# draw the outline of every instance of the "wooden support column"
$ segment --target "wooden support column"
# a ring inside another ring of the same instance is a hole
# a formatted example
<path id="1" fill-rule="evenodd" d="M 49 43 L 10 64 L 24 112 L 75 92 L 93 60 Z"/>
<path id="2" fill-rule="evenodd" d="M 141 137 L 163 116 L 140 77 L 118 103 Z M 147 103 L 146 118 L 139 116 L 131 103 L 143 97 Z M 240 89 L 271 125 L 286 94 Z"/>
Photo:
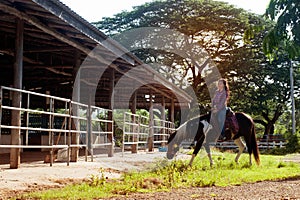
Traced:
<path id="1" fill-rule="evenodd" d="M 174 123 L 175 121 L 175 116 L 174 118 L 175 114 L 175 106 L 174 99 L 171 100 L 170 116 L 170 121 Z"/>
<path id="2" fill-rule="evenodd" d="M 18 18 L 16 20 L 16 29 L 15 52 L 15 62 L 13 67 L 14 69 L 14 74 L 13 87 L 20 89 L 22 89 L 23 66 L 23 38 L 24 26 L 24 22 Z M 10 167 L 11 169 L 15 169 L 19 167 L 20 163 L 20 149 L 18 148 L 12 148 L 10 151 Z M 21 112 L 18 110 L 12 110 L 11 121 L 11 125 L 14 126 L 20 127 L 21 125 Z M 21 143 L 20 133 L 20 129 L 11 129 L 11 144 L 14 145 L 20 145 Z M 12 107 L 19 108 L 21 107 L 21 93 L 19 92 L 13 92 Z"/>
<path id="3" fill-rule="evenodd" d="M 167 124 L 166 123 L 165 108 L 165 98 L 163 95 L 162 100 L 161 105 L 162 103 L 161 112 L 161 116 L 162 124 L 161 124 L 163 128 L 161 131 L 162 131 L 162 135 L 163 133 L 161 140 L 162 138 L 162 141 L 165 141 L 166 140 L 165 133 L 166 135 L 166 130 L 165 128 Z M 166 144 L 165 142 L 161 142 L 163 143 L 160 145 L 165 146 Z"/>
<path id="4" fill-rule="evenodd" d="M 132 100 L 131 108 L 131 112 L 134 114 L 136 114 L 136 107 L 137 97 L 136 92 L 134 92 Z M 137 153 L 138 149 L 138 145 L 136 144 L 132 144 L 131 151 L 133 153 Z M 133 115 L 131 121 L 132 119 L 133 124 L 137 124 L 135 123 L 137 123 L 136 119 L 137 120 L 135 115 Z M 138 130 L 138 127 L 137 127 L 134 125 L 133 127 L 133 131 L 135 134 Z M 135 135 L 133 137 L 133 142 L 137 142 L 138 138 L 137 137 L 139 136 Z"/>
<path id="5" fill-rule="evenodd" d="M 113 118 L 114 102 L 114 95 L 115 77 L 115 70 L 113 69 L 111 69 L 110 78 L 110 92 L 109 97 L 110 95 L 109 109 L 112 110 L 112 111 L 108 113 L 108 120 L 112 120 L 113 122 Z M 113 132 L 113 134 L 108 135 L 108 139 L 110 140 L 112 145 L 109 146 L 108 151 L 108 157 L 113 157 L 114 153 L 114 132 L 113 127 L 113 123 L 109 123 L 108 126 L 108 131 L 109 131 Z"/>
<path id="6" fill-rule="evenodd" d="M 149 113 L 149 128 L 148 145 L 148 151 L 150 152 L 154 151 L 154 126 L 153 128 L 154 124 L 154 120 L 153 107 L 153 98 L 151 93 L 150 96 L 150 100 L 149 104 L 150 102 Z"/>
<path id="7" fill-rule="evenodd" d="M 93 135 L 92 118 L 92 111 L 91 104 L 92 106 L 91 99 L 91 92 L 89 92 L 90 96 L 89 94 L 89 98 L 88 102 L 89 100 L 87 111 L 87 137 L 86 135 L 87 139 L 87 149 L 89 152 L 91 156 L 91 162 L 93 162 L 94 153 L 93 150 Z"/>
<path id="8" fill-rule="evenodd" d="M 73 96 L 73 100 L 76 102 L 80 102 L 80 62 L 81 62 L 80 58 L 80 54 L 77 50 L 75 53 L 75 61 L 73 73 L 74 77 L 76 77 L 78 81 L 76 81 L 74 87 L 73 92 L 74 92 Z M 70 162 L 77 162 L 79 154 L 79 147 L 72 147 L 70 151 Z M 70 133 L 71 139 L 70 144 L 74 144 L 79 145 L 80 141 L 80 133 L 76 133 L 78 132 L 74 133 Z M 71 126 L 70 128 L 75 130 L 80 131 L 80 123 L 78 119 L 73 119 L 75 120 L 71 120 Z M 75 105 L 70 105 L 71 111 L 70 115 L 79 116 L 79 110 L 78 105 L 74 104 Z M 87 156 L 86 154 L 86 158 L 87 160 Z"/>

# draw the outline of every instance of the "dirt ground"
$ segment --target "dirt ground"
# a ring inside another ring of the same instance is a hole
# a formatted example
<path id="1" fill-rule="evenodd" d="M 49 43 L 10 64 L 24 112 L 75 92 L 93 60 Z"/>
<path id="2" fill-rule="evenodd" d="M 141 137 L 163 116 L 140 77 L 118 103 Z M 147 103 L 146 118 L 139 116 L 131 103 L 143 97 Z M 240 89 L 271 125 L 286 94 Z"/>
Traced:
<path id="1" fill-rule="evenodd" d="M 84 156 L 80 157 L 78 162 L 72 163 L 68 166 L 65 162 L 55 162 L 52 167 L 45 163 L 40 159 L 44 156 L 36 152 L 24 153 L 23 160 L 19 169 L 9 169 L 9 164 L 2 163 L 8 158 L 0 157 L 0 199 L 8 199 L 22 193 L 32 191 L 42 190 L 50 188 L 54 188 L 63 187 L 68 184 L 77 183 L 90 178 L 92 175 L 96 175 L 102 173 L 108 178 L 116 178 L 120 177 L 120 172 L 136 170 L 142 170 L 155 161 L 165 158 L 165 152 L 140 152 L 134 155 L 126 151 L 123 155 L 121 152 L 115 153 L 114 157 L 109 157 L 105 154 L 96 155 L 93 162 L 89 161 L 86 162 Z M 115 197 L 109 199 L 159 199 L 163 200 L 168 199 L 254 199 L 300 199 L 300 174 L 299 177 L 292 180 L 276 181 L 268 181 L 250 184 L 244 184 L 239 186 L 221 187 L 189 188 L 182 189 L 169 192 L 164 192 L 145 194 L 132 194 L 127 196 Z M 285 160 L 289 161 L 300 162 L 300 155 L 288 156 Z M 183 159 L 190 158 L 185 155 L 181 155 Z M 28 158 L 26 162 L 26 156 Z"/>
<path id="2" fill-rule="evenodd" d="M 109 200 L 167 200 L 182 200 L 180 199 L 189 200 L 200 200 L 204 199 L 225 200 L 261 200 L 293 200 L 300 199 L 300 178 L 297 180 L 290 180 L 275 182 L 268 181 L 251 184 L 244 184 L 240 186 L 218 187 L 191 188 L 182 189 L 178 190 L 173 190 L 170 192 L 161 192 L 149 194 L 133 194 L 125 197 L 111 198 Z"/>

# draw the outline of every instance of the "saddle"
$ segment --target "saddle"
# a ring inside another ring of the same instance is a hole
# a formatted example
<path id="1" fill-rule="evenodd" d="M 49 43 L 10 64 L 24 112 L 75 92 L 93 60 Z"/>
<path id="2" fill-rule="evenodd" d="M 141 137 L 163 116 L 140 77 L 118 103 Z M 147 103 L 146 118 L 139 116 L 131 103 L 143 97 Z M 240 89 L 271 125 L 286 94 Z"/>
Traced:
<path id="1" fill-rule="evenodd" d="M 239 129 L 239 127 L 237 119 L 235 114 L 232 110 L 232 109 L 228 107 L 226 110 L 225 128 L 225 130 L 229 129 L 233 134 L 234 135 L 236 135 L 238 133 Z"/>

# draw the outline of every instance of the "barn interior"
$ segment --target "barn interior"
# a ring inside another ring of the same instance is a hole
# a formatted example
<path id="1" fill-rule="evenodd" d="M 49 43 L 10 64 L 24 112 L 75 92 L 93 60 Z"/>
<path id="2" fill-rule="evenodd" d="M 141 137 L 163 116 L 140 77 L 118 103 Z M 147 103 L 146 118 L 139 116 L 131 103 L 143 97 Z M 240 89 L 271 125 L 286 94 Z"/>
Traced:
<path id="1" fill-rule="evenodd" d="M 153 105 L 160 105 L 165 109 L 169 109 L 169 115 L 163 118 L 167 120 L 174 121 L 175 112 L 183 107 L 188 108 L 191 98 L 188 94 L 171 83 L 150 67 L 146 65 L 130 52 L 104 34 L 61 2 L 57 0 L 5 0 L 0 2 L 0 86 L 19 89 L 36 93 L 49 95 L 64 98 L 107 109 L 130 109 L 134 112 L 138 109 L 150 110 Z M 11 92 L 3 90 L 1 94 L 1 106 L 15 106 L 16 102 L 22 102 L 21 107 L 30 101 L 30 108 L 35 109 L 40 109 L 47 111 L 48 107 L 47 98 L 43 100 L 34 96 L 28 100 L 26 95 L 16 97 Z M 14 112 L 1 109 L 1 125 L 12 125 L 14 118 L 25 121 L 20 112 L 17 116 Z M 1 127 L 1 135 L 11 135 L 11 129 Z M 40 141 L 34 143 L 34 137 L 40 138 L 39 134 L 31 133 L 31 143 L 39 145 Z M 64 103 L 57 103 L 56 109 L 65 107 Z M 18 131 L 22 137 L 23 131 L 19 129 Z"/>

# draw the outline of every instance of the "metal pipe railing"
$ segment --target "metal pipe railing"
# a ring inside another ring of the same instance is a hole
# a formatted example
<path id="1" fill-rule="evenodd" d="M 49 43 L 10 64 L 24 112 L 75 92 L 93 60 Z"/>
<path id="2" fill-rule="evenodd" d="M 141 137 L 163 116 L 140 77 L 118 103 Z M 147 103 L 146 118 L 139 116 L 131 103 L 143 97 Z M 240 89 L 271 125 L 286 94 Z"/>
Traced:
<path id="1" fill-rule="evenodd" d="M 112 110 L 91 106 L 64 98 L 62 98 L 46 94 L 42 94 L 30 91 L 1 86 L 0 90 L 0 148 L 40 148 L 51 149 L 51 155 L 53 155 L 53 149 L 68 148 L 68 163 L 69 165 L 70 151 L 69 153 L 70 148 L 86 147 L 89 142 L 92 149 L 102 146 L 112 145 L 114 141 L 107 141 L 108 134 L 113 139 L 113 131 L 103 130 L 100 125 L 104 123 L 106 128 L 109 123 L 113 124 L 113 120 L 108 119 L 108 112 L 112 112 Z M 3 142 L 2 133 L 3 129 L 25 131 L 25 144 L 17 145 L 5 144 L 1 144 Z M 26 106 L 21 105 L 19 108 L 8 105 L 3 105 L 3 94 L 6 90 L 9 94 L 12 92 L 19 92 L 23 95 L 27 95 L 27 102 Z M 13 111 L 14 110 L 20 111 L 21 115 L 23 115 L 25 123 L 21 124 L 21 126 L 13 126 L 9 124 L 5 124 L 2 120 L 3 110 Z M 48 132 L 48 145 L 40 144 L 42 145 L 30 145 L 30 136 L 31 132 L 39 132 L 42 136 L 42 132 Z M 38 110 L 35 108 L 30 108 L 31 103 L 33 95 L 36 98 L 43 98 L 40 100 L 45 100 L 45 104 L 49 103 L 45 110 Z M 90 140 L 85 142 L 81 140 L 82 144 L 81 145 L 79 140 L 75 145 L 71 143 L 72 134 L 78 134 L 82 136 L 89 136 Z M 87 128 L 84 128 L 81 124 L 91 125 L 96 123 L 99 124 L 99 129 L 95 130 L 91 129 L 89 133 Z M 56 111 L 55 106 L 59 104 L 64 104 L 63 113 Z M 93 140 L 93 134 L 107 139 L 102 140 L 98 140 L 95 144 Z M 33 116 L 31 115 L 40 116 L 37 118 L 42 120 L 35 123 L 31 122 Z M 98 116 L 93 117 L 93 112 L 101 113 L 105 113 L 100 120 Z M 42 119 L 47 119 L 47 127 L 43 127 Z M 59 134 L 57 141 L 54 142 L 56 134 Z M 73 114 L 72 109 L 76 109 L 75 115 Z M 61 141 L 60 134 L 64 134 Z M 88 113 L 90 113 L 90 122 L 88 117 Z M 75 121 L 75 126 L 71 126 Z M 62 121 L 58 121 L 58 119 L 63 119 Z M 56 127 L 59 123 L 60 127 Z M 86 154 L 86 161 L 87 159 L 87 152 Z"/>

